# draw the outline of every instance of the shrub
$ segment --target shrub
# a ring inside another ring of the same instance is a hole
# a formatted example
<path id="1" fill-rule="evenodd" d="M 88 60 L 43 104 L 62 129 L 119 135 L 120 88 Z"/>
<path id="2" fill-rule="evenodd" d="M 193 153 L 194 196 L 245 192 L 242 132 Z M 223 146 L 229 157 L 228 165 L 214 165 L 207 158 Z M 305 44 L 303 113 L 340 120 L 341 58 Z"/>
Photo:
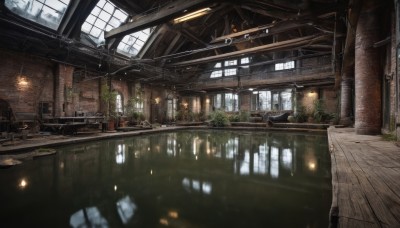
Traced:
<path id="1" fill-rule="evenodd" d="M 240 116 L 237 114 L 230 114 L 228 118 L 230 122 L 239 122 L 240 120 Z"/>
<path id="2" fill-rule="evenodd" d="M 240 111 L 240 121 L 243 122 L 249 122 L 250 117 L 250 113 L 247 111 Z"/>
<path id="3" fill-rule="evenodd" d="M 211 120 L 210 122 L 212 126 L 217 127 L 229 126 L 230 124 L 227 114 L 223 111 L 218 110 L 211 113 Z"/>
<path id="4" fill-rule="evenodd" d="M 307 116 L 306 112 L 306 108 L 303 106 L 298 106 L 296 113 L 294 116 L 294 118 L 295 122 L 300 123 L 307 121 L 308 116 Z"/>

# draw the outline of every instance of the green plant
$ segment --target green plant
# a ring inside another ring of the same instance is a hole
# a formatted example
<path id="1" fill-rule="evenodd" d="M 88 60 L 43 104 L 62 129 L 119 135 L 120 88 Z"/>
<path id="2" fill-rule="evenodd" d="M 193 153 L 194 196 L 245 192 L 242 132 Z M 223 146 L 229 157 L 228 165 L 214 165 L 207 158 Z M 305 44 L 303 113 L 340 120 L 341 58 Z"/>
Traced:
<path id="1" fill-rule="evenodd" d="M 250 113 L 247 111 L 240 111 L 239 116 L 241 122 L 249 122 L 250 117 Z"/>
<path id="2" fill-rule="evenodd" d="M 106 109 L 106 113 L 105 113 L 107 118 L 112 118 L 116 117 L 115 106 L 115 104 L 117 93 L 116 91 L 112 91 L 110 87 L 105 83 L 101 85 L 101 99 L 105 104 Z"/>
<path id="3" fill-rule="evenodd" d="M 319 99 L 314 101 L 314 107 L 313 118 L 314 118 L 316 122 L 320 123 L 329 120 L 330 115 L 326 113 L 325 114 L 324 107 L 324 103 L 322 99 Z"/>
<path id="4" fill-rule="evenodd" d="M 211 113 L 211 120 L 210 122 L 212 126 L 217 127 L 229 126 L 230 124 L 228 117 L 228 115 L 223 111 L 218 110 Z"/>
<path id="5" fill-rule="evenodd" d="M 240 115 L 236 114 L 232 114 L 228 116 L 229 121 L 232 122 L 239 122 L 240 120 Z"/>
<path id="6" fill-rule="evenodd" d="M 297 110 L 294 116 L 294 121 L 298 123 L 301 123 L 307 121 L 308 116 L 307 116 L 306 112 L 306 108 L 304 106 L 300 105 L 297 108 Z"/>

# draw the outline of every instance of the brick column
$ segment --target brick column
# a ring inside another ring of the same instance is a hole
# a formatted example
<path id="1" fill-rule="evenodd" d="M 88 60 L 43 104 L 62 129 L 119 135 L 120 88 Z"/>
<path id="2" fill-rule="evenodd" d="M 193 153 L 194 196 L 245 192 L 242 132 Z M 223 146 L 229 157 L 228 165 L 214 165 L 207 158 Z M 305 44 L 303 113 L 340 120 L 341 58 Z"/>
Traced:
<path id="1" fill-rule="evenodd" d="M 72 87 L 74 67 L 62 64 L 58 64 L 56 68 L 55 76 L 54 97 L 55 104 L 54 105 L 54 110 L 55 116 L 73 116 L 72 103 Z"/>
<path id="2" fill-rule="evenodd" d="M 363 5 L 357 25 L 355 47 L 355 129 L 357 134 L 366 135 L 381 134 L 382 113 L 381 106 L 382 101 L 381 88 L 381 71 L 379 49 L 373 47 L 373 44 L 380 40 L 380 26 L 378 14 L 378 5 L 381 0 L 364 0 Z"/>
<path id="3" fill-rule="evenodd" d="M 351 124 L 352 122 L 351 118 L 352 112 L 352 92 L 354 77 L 354 69 L 352 66 L 351 69 L 346 72 L 342 75 L 341 88 L 341 99 L 340 120 L 340 124 L 346 125 L 346 126 Z"/>

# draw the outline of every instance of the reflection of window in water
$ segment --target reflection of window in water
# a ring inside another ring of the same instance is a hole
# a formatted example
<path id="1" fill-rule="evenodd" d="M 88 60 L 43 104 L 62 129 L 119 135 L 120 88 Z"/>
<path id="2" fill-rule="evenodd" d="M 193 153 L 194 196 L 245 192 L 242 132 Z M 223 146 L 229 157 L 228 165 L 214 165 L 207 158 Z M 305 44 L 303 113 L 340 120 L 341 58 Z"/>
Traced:
<path id="1" fill-rule="evenodd" d="M 183 177 L 182 184 L 183 186 L 186 191 L 191 192 L 191 190 L 194 190 L 196 192 L 203 193 L 209 195 L 212 193 L 212 183 L 207 181 L 202 181 L 194 179 L 193 180 L 185 177 L 184 179 Z"/>
<path id="2" fill-rule="evenodd" d="M 118 213 L 120 217 L 123 224 L 127 224 L 131 219 L 134 215 L 137 208 L 136 204 L 133 202 L 129 196 L 126 196 L 118 201 L 116 204 Z"/>
<path id="3" fill-rule="evenodd" d="M 279 149 L 275 147 L 271 147 L 271 159 L 270 174 L 272 178 L 278 178 L 279 176 Z"/>
<path id="4" fill-rule="evenodd" d="M 125 146 L 124 144 L 120 144 L 119 146 L 118 144 L 118 147 L 116 155 L 116 163 L 119 164 L 123 164 L 125 161 Z"/>
<path id="5" fill-rule="evenodd" d="M 176 154 L 176 141 L 175 137 L 168 136 L 167 143 L 167 154 L 173 156 L 177 155 Z"/>
<path id="6" fill-rule="evenodd" d="M 70 223 L 71 227 L 108 227 L 108 223 L 106 219 L 102 216 L 98 208 L 96 207 L 87 207 L 85 208 L 80 210 L 71 215 L 70 219 Z"/>
<path id="7" fill-rule="evenodd" d="M 239 139 L 240 138 L 236 137 L 233 139 L 229 139 L 226 145 L 226 158 L 229 159 L 233 159 L 234 157 L 238 152 L 239 143 Z"/>
<path id="8" fill-rule="evenodd" d="M 268 172 L 267 167 L 267 160 L 266 153 L 259 152 L 261 153 L 254 153 L 253 158 L 253 172 L 256 174 L 265 174 Z"/>
<path id="9" fill-rule="evenodd" d="M 249 175 L 250 171 L 250 154 L 249 150 L 245 150 L 243 162 L 242 160 L 241 162 L 239 171 L 240 175 Z"/>
<path id="10" fill-rule="evenodd" d="M 283 168 L 290 170 L 291 170 L 292 166 L 292 153 L 291 149 L 283 149 L 282 152 L 282 164 Z"/>

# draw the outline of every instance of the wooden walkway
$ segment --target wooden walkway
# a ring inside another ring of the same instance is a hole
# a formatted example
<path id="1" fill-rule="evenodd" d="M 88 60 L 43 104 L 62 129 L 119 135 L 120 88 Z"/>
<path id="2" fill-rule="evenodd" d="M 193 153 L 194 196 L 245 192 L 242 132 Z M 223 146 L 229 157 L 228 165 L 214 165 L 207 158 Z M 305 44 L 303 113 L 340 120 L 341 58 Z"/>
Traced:
<path id="1" fill-rule="evenodd" d="M 329 145 L 331 153 L 332 167 L 332 177 L 333 193 L 332 206 L 330 216 L 334 227 L 400 227 L 400 148 L 392 142 L 383 141 L 380 136 L 370 136 L 356 135 L 354 129 L 350 128 L 338 128 L 330 127 L 328 131 Z"/>

